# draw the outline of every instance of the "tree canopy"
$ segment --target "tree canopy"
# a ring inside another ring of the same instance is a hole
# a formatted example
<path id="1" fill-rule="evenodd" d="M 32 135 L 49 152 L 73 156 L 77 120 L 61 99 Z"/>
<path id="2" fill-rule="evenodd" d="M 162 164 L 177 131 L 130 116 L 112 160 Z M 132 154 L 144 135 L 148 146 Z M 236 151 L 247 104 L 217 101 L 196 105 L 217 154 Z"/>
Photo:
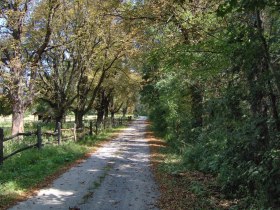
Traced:
<path id="1" fill-rule="evenodd" d="M 227 196 L 238 199 L 240 208 L 276 208 L 280 206 L 280 140 L 279 98 L 280 90 L 280 50 L 280 27 L 280 0 L 194 0 L 96 1 L 78 0 L 74 1 L 46 0 L 37 1 L 25 0 L 5 0 L 0 3 L 0 48 L 1 66 L 0 81 L 1 87 L 0 114 L 13 114 L 13 133 L 23 131 L 23 115 L 27 108 L 40 103 L 52 110 L 56 122 L 60 122 L 68 111 L 74 111 L 77 127 L 83 127 L 82 116 L 95 109 L 99 124 L 111 114 L 112 121 L 116 112 L 125 114 L 133 109 L 148 115 L 153 124 L 153 129 L 158 131 L 176 152 L 183 155 L 186 168 L 216 175 L 221 187 Z"/>

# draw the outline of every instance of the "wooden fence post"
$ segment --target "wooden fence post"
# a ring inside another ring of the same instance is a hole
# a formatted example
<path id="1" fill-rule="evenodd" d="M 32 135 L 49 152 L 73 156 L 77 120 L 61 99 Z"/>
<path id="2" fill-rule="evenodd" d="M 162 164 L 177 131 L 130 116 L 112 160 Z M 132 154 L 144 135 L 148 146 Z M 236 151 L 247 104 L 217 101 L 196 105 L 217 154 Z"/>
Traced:
<path id="1" fill-rule="evenodd" d="M 91 135 L 92 137 L 93 133 L 93 123 L 94 122 L 90 121 L 90 128 L 89 135 Z"/>
<path id="2" fill-rule="evenodd" d="M 41 126 L 39 125 L 37 125 L 37 145 L 38 149 L 41 149 L 42 147 L 42 133 Z"/>
<path id="3" fill-rule="evenodd" d="M 3 144 L 4 140 L 4 131 L 1 127 L 0 129 L 0 165 L 4 164 L 3 163 L 4 153 L 4 148 Z"/>
<path id="4" fill-rule="evenodd" d="M 73 133 L 74 135 L 74 140 L 76 143 L 77 138 L 76 133 L 76 123 L 74 123 Z"/>
<path id="5" fill-rule="evenodd" d="M 61 141 L 61 124 L 62 123 L 58 122 L 58 138 L 57 136 L 58 140 L 58 145 L 60 145 Z"/>

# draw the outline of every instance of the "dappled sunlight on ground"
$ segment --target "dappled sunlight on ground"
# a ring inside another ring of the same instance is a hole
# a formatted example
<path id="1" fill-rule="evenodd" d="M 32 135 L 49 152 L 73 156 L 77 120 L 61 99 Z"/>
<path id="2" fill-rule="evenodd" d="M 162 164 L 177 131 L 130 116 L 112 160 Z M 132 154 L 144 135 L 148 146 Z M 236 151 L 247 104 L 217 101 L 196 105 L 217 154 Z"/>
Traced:
<path id="1" fill-rule="evenodd" d="M 61 205 L 64 201 L 65 203 L 66 198 L 70 196 L 73 196 L 74 192 L 72 191 L 65 191 L 60 189 L 50 188 L 49 189 L 40 191 L 41 192 L 37 195 L 39 196 L 43 196 L 41 197 L 46 198 L 48 199 L 40 199 L 38 197 L 38 203 L 40 203 L 40 200 L 42 200 L 42 204 L 45 205 Z"/>

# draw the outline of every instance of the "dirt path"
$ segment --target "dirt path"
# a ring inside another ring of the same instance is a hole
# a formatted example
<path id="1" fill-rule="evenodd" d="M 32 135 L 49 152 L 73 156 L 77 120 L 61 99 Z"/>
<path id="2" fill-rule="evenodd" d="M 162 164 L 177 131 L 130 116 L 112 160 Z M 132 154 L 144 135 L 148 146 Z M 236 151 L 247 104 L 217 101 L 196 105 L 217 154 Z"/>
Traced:
<path id="1" fill-rule="evenodd" d="M 159 193 L 150 170 L 149 151 L 149 147 L 144 137 L 146 127 L 144 118 L 139 118 L 116 139 L 106 144 L 81 164 L 73 168 L 54 181 L 51 187 L 47 189 L 40 190 L 38 195 L 11 208 L 12 210 L 21 209 L 35 210 L 54 209 L 62 209 L 67 210 L 71 207 L 75 207 L 82 210 L 111 210 L 115 209 L 124 210 L 135 210 L 158 209 L 155 205 L 156 201 L 159 197 Z"/>

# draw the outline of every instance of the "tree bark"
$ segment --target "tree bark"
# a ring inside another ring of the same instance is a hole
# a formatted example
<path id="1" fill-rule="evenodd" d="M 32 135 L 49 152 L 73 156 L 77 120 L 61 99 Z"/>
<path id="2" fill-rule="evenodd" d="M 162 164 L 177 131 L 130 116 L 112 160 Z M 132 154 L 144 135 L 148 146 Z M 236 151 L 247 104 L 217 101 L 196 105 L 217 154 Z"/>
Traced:
<path id="1" fill-rule="evenodd" d="M 114 127 L 115 116 L 115 112 L 111 112 L 111 122 Z"/>
<path id="2" fill-rule="evenodd" d="M 23 79 L 22 65 L 19 56 L 17 56 L 13 61 L 14 66 L 11 70 L 12 73 L 13 71 L 14 76 L 12 79 L 12 87 L 10 91 L 10 93 L 12 101 L 12 135 L 16 134 L 20 132 L 20 133 L 24 132 L 24 114 L 26 107 L 25 102 L 25 98 L 28 97 L 24 95 L 23 86 L 24 86 Z M 19 54 L 19 51 L 15 53 Z"/>
<path id="3" fill-rule="evenodd" d="M 102 101 L 102 105 L 104 108 L 105 119 L 108 119 L 109 115 L 109 111 L 110 99 L 110 93 L 107 95 L 104 91 L 104 95 Z"/>
<path id="4" fill-rule="evenodd" d="M 100 108 L 102 109 L 98 109 L 97 112 L 97 125 L 100 125 L 102 123 L 104 115 L 104 109 Z"/>
<path id="5" fill-rule="evenodd" d="M 13 103 L 13 107 L 12 122 L 12 135 L 19 133 L 25 132 L 24 131 L 24 107 L 20 104 L 22 103 L 15 103 L 14 105 Z"/>
<path id="6" fill-rule="evenodd" d="M 127 106 L 122 109 L 123 118 L 125 118 L 127 113 L 128 107 Z"/>
<path id="7" fill-rule="evenodd" d="M 56 132 L 58 130 L 59 122 L 62 129 L 63 125 L 62 127 L 63 123 L 62 125 L 64 114 L 60 114 L 56 116 L 55 119 L 56 124 L 55 129 Z"/>
<path id="8" fill-rule="evenodd" d="M 109 110 L 107 106 L 105 106 L 104 109 L 104 116 L 106 120 L 109 116 Z"/>
<path id="9" fill-rule="evenodd" d="M 74 111 L 75 115 L 75 121 L 77 128 L 83 128 L 84 127 L 83 123 L 83 119 L 84 113 L 83 111 L 76 110 Z"/>
<path id="10" fill-rule="evenodd" d="M 279 130 L 280 132 L 280 123 L 279 118 L 277 98 L 276 95 L 280 93 L 280 84 L 279 80 L 278 75 L 273 66 L 271 63 L 271 58 L 269 50 L 269 46 L 265 37 L 264 32 L 264 22 L 262 19 L 261 15 L 261 11 L 257 10 L 255 15 L 256 15 L 258 34 L 260 40 L 262 45 L 263 57 L 263 63 L 262 68 L 263 66 L 263 70 L 267 75 L 270 71 L 270 73 L 273 79 L 269 80 L 268 78 L 268 88 L 270 100 L 270 106 L 271 112 L 275 122 L 275 126 L 278 132 Z M 275 86 L 277 91 L 276 92 L 278 93 L 274 93 L 273 86 Z"/>
<path id="11" fill-rule="evenodd" d="M 264 79 L 260 76 L 265 76 L 260 71 L 259 74 L 258 75 L 258 71 L 264 70 L 263 69 L 259 69 L 257 68 L 252 70 L 253 73 L 246 79 L 248 79 L 249 87 L 251 97 L 250 103 L 251 109 L 253 116 L 257 123 L 256 122 L 256 127 L 259 132 L 258 143 L 257 141 L 258 147 L 265 149 L 269 144 L 269 131 L 267 123 L 268 115 L 268 106 L 266 102 L 266 96 L 265 89 L 262 84 L 263 84 L 263 82 L 259 80 Z M 253 81 L 252 78 L 257 78 Z"/>

